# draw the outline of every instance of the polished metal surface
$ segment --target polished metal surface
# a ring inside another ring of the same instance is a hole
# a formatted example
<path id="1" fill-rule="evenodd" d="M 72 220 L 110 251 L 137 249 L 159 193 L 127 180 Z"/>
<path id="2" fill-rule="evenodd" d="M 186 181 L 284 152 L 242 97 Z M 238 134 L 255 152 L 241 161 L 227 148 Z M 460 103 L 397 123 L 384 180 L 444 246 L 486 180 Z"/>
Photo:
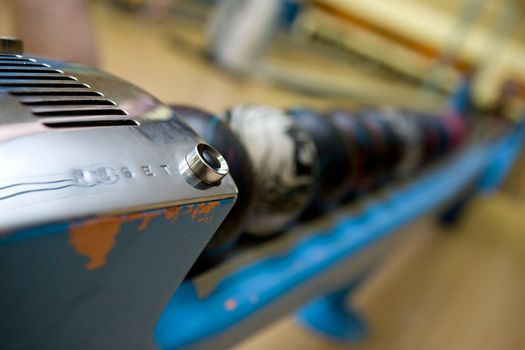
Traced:
<path id="1" fill-rule="evenodd" d="M 20 40 L 15 38 L 7 37 L 0 37 L 0 54 L 22 54 L 23 52 L 23 42 Z"/>
<path id="2" fill-rule="evenodd" d="M 191 150 L 187 154 L 181 168 L 182 172 L 187 175 L 187 179 L 191 184 L 195 183 L 193 179 L 194 176 L 197 180 L 209 185 L 218 185 L 224 176 L 228 175 L 228 167 L 226 161 L 219 152 L 210 146 L 205 144 L 198 144 Z M 186 171 L 186 165 L 189 171 Z"/>
<path id="3" fill-rule="evenodd" d="M 17 55 L 1 55 L 0 60 L 0 195 L 0 232 L 50 222 L 106 213 L 119 213 L 209 200 L 236 197 L 236 187 L 224 162 L 217 173 L 207 172 L 205 176 L 211 183 L 221 181 L 219 185 L 201 189 L 190 185 L 179 172 L 179 166 L 202 139 L 166 106 L 144 91 L 114 76 L 85 66 Z"/>

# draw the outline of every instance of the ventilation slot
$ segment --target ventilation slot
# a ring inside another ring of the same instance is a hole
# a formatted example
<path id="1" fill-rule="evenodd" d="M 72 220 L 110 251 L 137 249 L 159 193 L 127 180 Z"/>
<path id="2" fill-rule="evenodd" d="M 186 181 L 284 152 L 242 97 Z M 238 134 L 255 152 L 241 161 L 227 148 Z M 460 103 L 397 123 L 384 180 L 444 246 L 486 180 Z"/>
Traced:
<path id="1" fill-rule="evenodd" d="M 21 73 L 17 74 L 9 73 L 0 73 L 0 84 L 6 81 L 16 80 L 23 81 L 35 81 L 45 80 L 76 81 L 76 79 L 72 77 L 64 75 L 56 74 L 33 74 Z"/>
<path id="2" fill-rule="evenodd" d="M 9 93 L 15 96 L 104 96 L 100 92 L 87 90 L 85 91 L 77 90 L 79 91 L 64 90 L 60 91 L 59 89 L 55 90 L 36 90 L 38 89 L 31 90 L 27 90 L 15 91 L 9 91 Z"/>
<path id="3" fill-rule="evenodd" d="M 88 120 L 80 121 L 76 121 L 54 122 L 45 122 L 44 125 L 51 128 L 63 128 L 86 127 L 97 127 L 120 126 L 137 126 L 139 125 L 136 121 L 127 119 L 120 120 L 98 120 L 86 121 Z"/>
<path id="4" fill-rule="evenodd" d="M 67 110 L 69 109 L 61 110 L 57 109 L 40 111 L 33 111 L 33 114 L 40 117 L 63 117 L 86 116 L 98 116 L 121 115 L 126 115 L 125 111 L 118 109 L 112 109 L 107 108 L 103 109 L 73 109 Z"/>
<path id="5" fill-rule="evenodd" d="M 62 100 L 56 99 L 40 100 L 28 99 L 19 101 L 23 104 L 29 106 L 114 106 L 116 105 L 113 101 L 101 99 L 88 99 L 84 100 L 78 99 L 75 100 L 69 99 Z"/>
<path id="6" fill-rule="evenodd" d="M 25 59 L 29 59 L 31 58 L 26 58 L 20 55 L 12 54 L 7 54 L 3 53 L 5 54 L 0 54 L 0 59 L 7 58 L 18 58 Z"/>
<path id="7" fill-rule="evenodd" d="M 33 63 L 36 62 L 35 60 L 31 59 L 14 57 L 2 56 L 0 56 L 0 62 L 14 62 L 12 63 L 21 62 L 29 62 Z M 41 63 L 40 65 L 42 65 Z"/>
<path id="8" fill-rule="evenodd" d="M 21 82 L 8 82 L 8 83 L 0 81 L 0 87 L 11 88 L 69 88 L 90 88 L 87 85 L 78 83 L 51 82 L 44 83 L 40 82 L 27 81 Z"/>
<path id="9" fill-rule="evenodd" d="M 45 65 L 29 62 L 14 62 L 3 60 L 0 59 L 0 67 L 46 67 Z"/>
<path id="10" fill-rule="evenodd" d="M 55 69 L 45 68 L 26 67 L 22 66 L 11 66 L 7 67 L 0 67 L 0 73 L 29 73 L 50 74 L 55 74 L 57 73 L 62 74 L 64 73 L 60 71 Z"/>
<path id="11" fill-rule="evenodd" d="M 103 94 L 92 89 L 89 85 L 79 82 L 77 78 L 65 74 L 61 71 L 53 68 L 46 64 L 40 63 L 34 59 L 16 55 L 0 55 L 0 91 L 5 91 L 19 100 L 21 104 L 29 108 L 34 116 L 42 119 L 45 126 L 56 128 L 82 127 L 121 126 L 135 126 L 139 124 L 135 121 L 126 118 L 127 112 L 117 107 L 115 102 L 103 98 Z M 123 119 L 116 119 L 119 115 Z M 105 120 L 100 118 L 108 117 Z"/>

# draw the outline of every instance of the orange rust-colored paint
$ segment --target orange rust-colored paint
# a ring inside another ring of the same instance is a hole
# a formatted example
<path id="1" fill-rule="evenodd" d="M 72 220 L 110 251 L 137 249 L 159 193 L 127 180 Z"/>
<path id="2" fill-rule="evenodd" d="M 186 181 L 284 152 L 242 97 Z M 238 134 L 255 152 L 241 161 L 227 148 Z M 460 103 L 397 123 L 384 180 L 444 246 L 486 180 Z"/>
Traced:
<path id="1" fill-rule="evenodd" d="M 213 202 L 203 203 L 197 205 L 197 208 L 193 211 L 192 215 L 192 219 L 194 219 L 198 217 L 196 216 L 209 214 L 220 204 L 217 200 Z"/>
<path id="2" fill-rule="evenodd" d="M 69 229 L 70 235 L 70 243 L 77 254 L 88 257 L 87 270 L 93 270 L 104 266 L 106 262 L 107 256 L 116 243 L 116 237 L 120 231 L 122 223 L 143 220 L 137 228 L 137 232 L 144 232 L 153 218 L 160 217 L 164 214 L 165 219 L 171 223 L 175 223 L 181 213 L 184 215 L 190 215 L 192 220 L 195 220 L 200 223 L 210 223 L 213 219 L 212 213 L 215 208 L 220 205 L 220 201 L 214 201 L 195 205 L 193 204 L 182 207 L 178 206 L 152 211 L 102 217 L 89 219 L 83 222 L 72 224 Z M 184 212 L 181 208 L 185 208 Z"/>
<path id="3" fill-rule="evenodd" d="M 149 216 L 144 217 L 142 222 L 137 229 L 140 232 L 144 232 L 147 228 L 151 220 L 155 217 L 159 216 L 160 215 L 156 215 L 154 216 L 151 215 Z"/>
<path id="4" fill-rule="evenodd" d="M 190 215 L 194 212 L 193 211 L 195 205 L 193 204 L 189 204 L 191 205 L 187 205 L 183 213 L 185 215 Z"/>
<path id="5" fill-rule="evenodd" d="M 217 201 L 212 202 L 202 203 L 201 203 L 192 208 L 191 216 L 192 220 L 196 220 L 198 222 L 206 223 L 206 224 L 210 223 L 213 219 L 212 213 L 215 208 L 221 203 Z"/>
<path id="6" fill-rule="evenodd" d="M 149 223 L 152 219 L 161 215 L 161 210 L 156 210 L 158 211 L 146 212 L 137 213 L 129 214 L 124 216 L 124 221 L 129 222 L 136 220 L 143 220 L 137 229 L 140 233 L 146 230 L 149 224 Z"/>
<path id="7" fill-rule="evenodd" d="M 178 219 L 180 212 L 181 208 L 179 207 L 169 207 L 165 209 L 165 216 L 167 220 L 171 223 L 173 223 Z"/>
<path id="8" fill-rule="evenodd" d="M 81 224 L 70 226 L 70 243 L 78 254 L 90 258 L 85 268 L 88 270 L 93 270 L 105 265 L 107 256 L 115 244 L 117 234 L 119 233 L 122 222 L 122 217 L 109 217 L 102 220 L 99 219 L 89 220 Z"/>
<path id="9" fill-rule="evenodd" d="M 232 310 L 236 309 L 237 305 L 237 301 L 234 299 L 229 299 L 225 301 L 225 307 L 228 311 L 232 311 Z"/>

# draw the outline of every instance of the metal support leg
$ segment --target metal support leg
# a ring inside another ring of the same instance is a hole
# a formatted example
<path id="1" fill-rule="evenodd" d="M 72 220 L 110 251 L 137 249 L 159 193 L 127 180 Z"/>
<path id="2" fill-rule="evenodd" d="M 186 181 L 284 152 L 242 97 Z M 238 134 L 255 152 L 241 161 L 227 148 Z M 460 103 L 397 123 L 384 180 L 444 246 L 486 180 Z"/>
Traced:
<path id="1" fill-rule="evenodd" d="M 321 297 L 314 300 L 299 310 L 296 315 L 299 322 L 305 327 L 332 339 L 341 342 L 355 342 L 364 338 L 367 334 L 367 328 L 365 323 L 360 315 L 348 305 L 348 296 L 356 286 L 356 282 L 344 288 Z"/>

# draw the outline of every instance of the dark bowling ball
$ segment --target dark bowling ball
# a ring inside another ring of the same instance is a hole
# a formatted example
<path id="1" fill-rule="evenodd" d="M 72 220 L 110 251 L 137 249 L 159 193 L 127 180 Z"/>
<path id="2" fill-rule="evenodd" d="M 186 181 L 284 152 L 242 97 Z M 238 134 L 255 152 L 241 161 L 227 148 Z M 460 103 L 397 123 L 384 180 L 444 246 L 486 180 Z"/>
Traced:
<path id="1" fill-rule="evenodd" d="M 466 135 L 467 127 L 465 119 L 459 116 L 448 115 L 441 118 L 444 125 L 450 140 L 450 147 L 449 151 L 453 151 L 457 149 L 465 141 Z"/>
<path id="2" fill-rule="evenodd" d="M 353 150 L 353 154 L 351 166 L 352 170 L 351 175 L 348 179 L 344 195 L 341 199 L 344 202 L 364 194 L 373 187 L 375 170 L 378 166 L 372 143 L 372 139 L 355 112 L 348 109 L 340 108 L 334 108 L 327 113 L 328 118 L 338 129 L 341 133 L 347 149 Z"/>
<path id="3" fill-rule="evenodd" d="M 439 160 L 449 153 L 449 149 L 451 149 L 452 142 L 451 135 L 449 135 L 442 119 L 438 116 L 434 116 L 430 118 L 434 128 L 437 130 L 438 138 L 438 149 L 436 159 Z"/>
<path id="4" fill-rule="evenodd" d="M 421 167 L 425 167 L 427 166 L 439 158 L 440 139 L 439 130 L 435 127 L 436 125 L 432 121 L 433 116 L 425 113 L 417 112 L 411 112 L 413 120 L 418 124 L 422 134 L 423 142 L 423 156 L 422 158 Z"/>
<path id="5" fill-rule="evenodd" d="M 216 255 L 220 255 L 229 248 L 235 241 L 241 232 L 250 210 L 252 206 L 254 189 L 255 185 L 253 167 L 248 154 L 242 143 L 228 126 L 216 116 L 208 112 L 194 107 L 176 105 L 172 107 L 176 114 L 198 133 L 205 141 L 220 152 L 226 160 L 228 164 L 230 173 L 236 183 L 238 190 L 238 196 L 235 204 L 208 244 L 201 259 L 211 259 Z"/>
<path id="6" fill-rule="evenodd" d="M 300 107 L 296 107 L 288 110 L 288 114 L 292 116 L 298 125 L 311 137 L 315 144 L 319 161 L 319 178 L 316 193 L 308 211 L 310 214 L 314 214 L 316 210 L 320 212 L 332 205 L 340 198 L 343 191 L 346 190 L 345 186 L 351 170 L 351 157 L 350 150 L 346 146 L 340 131 L 335 126 L 328 118 L 311 109 Z"/>
<path id="7" fill-rule="evenodd" d="M 401 147 L 401 156 L 394 171 L 395 178 L 403 179 L 415 174 L 421 163 L 422 159 L 422 133 L 416 121 L 413 120 L 408 113 L 402 110 L 389 107 L 382 108 L 384 119 L 389 125 L 400 141 Z"/>
<path id="8" fill-rule="evenodd" d="M 373 184 L 372 189 L 377 189 L 387 183 L 391 179 L 392 175 L 391 171 L 392 165 L 391 155 L 389 149 L 389 141 L 385 132 L 384 126 L 378 119 L 370 109 L 362 109 L 358 111 L 359 119 L 372 140 L 371 145 L 372 155 L 375 160 L 375 167 L 373 177 Z"/>
<path id="9" fill-rule="evenodd" d="M 387 174 L 385 179 L 389 180 L 395 177 L 395 170 L 399 164 L 403 156 L 403 151 L 404 151 L 401 137 L 396 132 L 392 123 L 388 119 L 387 114 L 383 109 L 369 108 L 363 111 L 364 114 L 378 125 L 382 132 L 386 146 L 386 156 L 384 160 Z"/>
<path id="10" fill-rule="evenodd" d="M 255 178 L 255 197 L 253 209 L 247 221 L 246 231 L 251 234 L 261 236 L 269 236 L 280 232 L 293 222 L 305 208 L 310 200 L 314 190 L 317 168 L 317 154 L 313 140 L 294 122 L 293 118 L 280 109 L 261 105 L 238 105 L 227 111 L 223 117 L 230 127 L 238 136 L 245 146 L 254 166 Z"/>

